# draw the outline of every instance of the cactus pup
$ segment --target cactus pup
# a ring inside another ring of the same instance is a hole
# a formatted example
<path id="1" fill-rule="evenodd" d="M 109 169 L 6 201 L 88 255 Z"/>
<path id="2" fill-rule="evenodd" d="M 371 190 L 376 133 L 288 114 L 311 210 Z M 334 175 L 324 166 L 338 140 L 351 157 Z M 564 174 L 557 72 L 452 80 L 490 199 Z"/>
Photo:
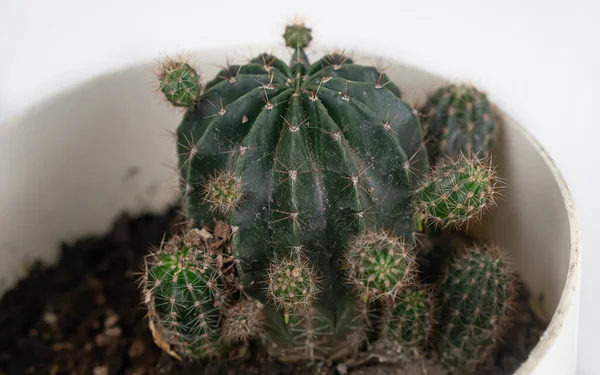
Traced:
<path id="1" fill-rule="evenodd" d="M 482 158 L 489 157 L 496 142 L 497 118 L 494 112 L 486 94 L 471 85 L 463 83 L 451 83 L 437 89 L 428 99 L 424 106 L 419 109 L 423 116 L 423 129 L 430 161 L 434 164 L 442 157 L 455 157 L 461 154 L 472 155 Z"/>

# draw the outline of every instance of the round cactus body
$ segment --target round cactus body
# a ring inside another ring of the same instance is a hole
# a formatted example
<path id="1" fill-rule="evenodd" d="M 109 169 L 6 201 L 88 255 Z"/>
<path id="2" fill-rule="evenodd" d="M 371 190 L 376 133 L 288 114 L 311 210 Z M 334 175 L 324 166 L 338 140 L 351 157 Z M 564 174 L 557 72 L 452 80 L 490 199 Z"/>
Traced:
<path id="1" fill-rule="evenodd" d="M 189 108 L 200 98 L 201 93 L 201 89 L 199 80 L 200 78 L 194 68 L 186 62 L 175 61 L 171 59 L 167 59 L 163 64 L 159 66 L 159 70 L 157 74 L 159 85 L 159 89 L 173 106 Z"/>
<path id="2" fill-rule="evenodd" d="M 283 35 L 287 47 L 296 49 L 301 48 L 306 48 L 309 44 L 312 39 L 312 29 L 308 28 L 302 23 L 298 23 L 287 26 Z"/>
<path id="3" fill-rule="evenodd" d="M 433 330 L 435 318 L 432 291 L 422 286 L 407 288 L 399 292 L 394 301 L 386 303 L 382 323 L 383 337 L 399 346 L 402 350 L 411 350 L 419 353 L 423 353 Z"/>
<path id="4" fill-rule="evenodd" d="M 499 179 L 487 160 L 474 157 L 467 157 L 462 154 L 455 158 L 448 158 L 440 161 L 426 178 L 422 180 L 414 195 L 413 203 L 416 211 L 421 218 L 439 227 L 459 227 L 470 220 L 479 218 L 488 208 L 494 205 L 499 192 Z"/>
<path id="5" fill-rule="evenodd" d="M 285 258 L 300 248 L 321 278 L 322 288 L 317 304 L 334 315 L 333 322 L 339 322 L 338 316 L 345 314 L 342 299 L 351 293 L 339 264 L 348 243 L 356 233 L 373 228 L 382 228 L 399 237 L 412 238 L 417 222 L 410 208 L 411 195 L 418 176 L 429 168 L 426 150 L 422 146 L 422 134 L 419 120 L 410 106 L 400 98 L 400 90 L 375 68 L 356 64 L 349 58 L 338 54 L 328 55 L 310 66 L 303 49 L 310 40 L 310 30 L 298 28 L 285 31 L 295 49 L 290 66 L 272 55 L 263 54 L 244 65 L 232 65 L 218 73 L 216 78 L 204 85 L 201 97 L 187 111 L 177 131 L 179 144 L 179 165 L 185 184 L 184 205 L 191 220 L 198 225 L 212 226 L 217 219 L 227 221 L 232 227 L 232 248 L 239 265 L 239 275 L 245 291 L 265 304 L 269 301 L 264 288 L 272 261 Z M 238 183 L 224 189 L 210 184 L 216 184 L 215 177 L 223 174 L 236 177 Z M 216 196 L 225 198 L 224 209 L 215 209 Z M 240 199 L 234 186 L 241 186 Z"/>
<path id="6" fill-rule="evenodd" d="M 404 239 L 394 237 L 383 231 L 366 231 L 359 235 L 350 242 L 345 258 L 345 264 L 349 280 L 363 297 L 376 299 L 383 298 L 393 299 L 400 290 L 416 283 L 417 269 L 413 245 L 408 243 Z"/>
<path id="7" fill-rule="evenodd" d="M 300 254 L 293 254 L 283 259 L 272 262 L 269 269 L 268 276 L 268 283 L 267 298 L 274 302 L 277 308 L 283 309 L 288 315 L 290 311 L 295 312 L 299 312 L 312 306 L 319 292 L 318 283 L 318 276 L 315 271 L 309 260 L 305 258 Z"/>
<path id="8" fill-rule="evenodd" d="M 476 155 L 480 157 L 488 157 L 495 143 L 496 120 L 486 94 L 469 85 L 461 84 L 449 84 L 438 89 L 428 100 L 420 110 L 423 116 L 423 130 L 430 161 L 434 164 L 440 156 L 454 157 L 462 153 Z"/>
<path id="9" fill-rule="evenodd" d="M 446 278 L 440 288 L 441 305 L 440 310 L 440 330 L 437 344 L 443 364 L 453 373 L 460 374 L 476 370 L 477 366 L 485 360 L 499 341 L 506 327 L 515 297 L 514 275 L 509 270 L 506 257 L 498 246 L 473 246 L 451 265 Z"/>
<path id="10" fill-rule="evenodd" d="M 153 325 L 163 342 L 170 347 L 173 352 L 182 357 L 194 359 L 216 356 L 225 348 L 220 331 L 220 306 L 223 296 L 219 272 L 212 257 L 206 253 L 203 247 L 199 246 L 197 229 L 182 237 L 175 236 L 158 251 L 154 253 L 151 260 L 147 265 L 144 277 L 145 302 L 148 306 Z"/>
<path id="11" fill-rule="evenodd" d="M 242 300 L 225 309 L 222 331 L 224 340 L 228 343 L 247 342 L 252 339 L 258 337 L 263 331 L 264 318 L 263 305 L 259 302 L 255 300 Z"/>

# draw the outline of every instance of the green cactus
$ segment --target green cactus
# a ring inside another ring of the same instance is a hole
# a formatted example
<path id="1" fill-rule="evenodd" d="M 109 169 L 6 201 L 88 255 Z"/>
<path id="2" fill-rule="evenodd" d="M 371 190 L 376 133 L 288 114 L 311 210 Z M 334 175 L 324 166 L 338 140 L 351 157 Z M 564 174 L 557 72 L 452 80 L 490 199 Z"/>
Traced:
<path id="1" fill-rule="evenodd" d="M 179 143 L 179 165 L 184 183 L 184 206 L 192 222 L 199 226 L 212 227 L 216 220 L 224 220 L 232 225 L 232 249 L 239 263 L 239 274 L 244 292 L 264 303 L 279 303 L 284 324 L 294 302 L 303 299 L 295 292 L 286 296 L 290 291 L 275 280 L 270 292 L 265 291 L 273 261 L 287 258 L 301 248 L 306 260 L 320 277 L 321 292 L 314 303 L 332 315 L 332 331 L 338 331 L 347 307 L 343 300 L 352 293 L 338 264 L 354 233 L 380 227 L 399 237 L 410 238 L 416 229 L 416 220 L 410 209 L 411 193 L 420 174 L 429 168 L 426 151 L 423 146 L 420 122 L 412 108 L 400 98 L 400 90 L 375 68 L 356 64 L 349 58 L 339 54 L 328 55 L 310 66 L 304 49 L 311 40 L 310 30 L 298 24 L 286 29 L 285 37 L 288 46 L 295 49 L 290 66 L 272 55 L 263 54 L 244 65 L 229 66 L 203 87 L 202 95 L 193 104 L 186 100 L 188 109 L 177 131 Z"/>
<path id="2" fill-rule="evenodd" d="M 312 39 L 312 29 L 308 28 L 302 23 L 295 23 L 297 24 L 288 25 L 283 36 L 287 47 L 296 49 L 305 48 L 308 46 Z"/>
<path id="3" fill-rule="evenodd" d="M 192 360 L 223 354 L 231 345 L 259 338 L 270 354 L 280 360 L 336 360 L 355 353 L 366 342 L 380 338 L 418 354 L 428 348 L 437 311 L 431 291 L 422 280 L 438 280 L 440 275 L 420 275 L 415 243 L 424 222 L 455 228 L 479 216 L 495 202 L 500 182 L 487 159 L 475 155 L 487 155 L 494 139 L 486 96 L 470 88 L 441 91 L 427 104 L 445 116 L 426 116 L 425 131 L 441 133 L 432 157 L 446 156 L 431 171 L 418 113 L 401 98 L 400 89 L 376 68 L 359 65 L 342 54 L 329 54 L 311 65 L 304 50 L 312 40 L 311 29 L 297 23 L 286 28 L 284 35 L 287 47 L 294 49 L 290 65 L 269 54 L 262 54 L 243 65 L 227 66 L 202 88 L 194 69 L 186 62 L 167 60 L 158 71 L 159 87 L 170 103 L 187 110 L 177 132 L 183 206 L 191 224 L 200 228 L 175 237 L 155 253 L 145 272 L 145 293 L 155 336 L 165 350 Z M 439 348 L 445 364 L 454 370 L 479 361 L 497 339 L 510 302 L 510 277 L 497 250 L 476 247 L 451 264 L 443 295 Z M 431 270 L 444 270 L 452 252 L 433 256 L 423 253 L 420 261 Z M 218 254 L 209 246 L 207 228 L 226 235 L 216 236 L 228 249 Z"/>
<path id="4" fill-rule="evenodd" d="M 433 224 L 437 227 L 459 227 L 471 220 L 479 218 L 486 210 L 495 205 L 501 186 L 501 182 L 488 160 L 461 154 L 456 158 L 448 158 L 440 161 L 426 178 L 422 180 L 414 194 L 414 208 L 420 218 Z"/>
<path id="5" fill-rule="evenodd" d="M 467 249 L 466 253 L 451 264 L 446 277 L 440 287 L 441 306 L 439 320 L 441 324 L 437 344 L 443 365 L 453 373 L 460 374 L 475 371 L 478 365 L 482 363 L 496 346 L 505 331 L 515 299 L 515 279 L 509 268 L 507 258 L 501 248 L 495 245 L 476 245 Z"/>
<path id="6" fill-rule="evenodd" d="M 435 320 L 435 305 L 433 299 L 433 292 L 430 288 L 423 286 L 418 286 L 403 289 L 398 294 L 394 300 L 387 302 L 384 306 L 384 313 L 382 319 L 382 337 L 395 344 L 402 349 L 414 351 L 418 353 L 424 353 L 427 344 L 433 331 Z"/>
<path id="7" fill-rule="evenodd" d="M 173 105 L 177 107 L 183 107 L 188 108 L 198 101 L 201 94 L 201 89 L 199 80 L 199 76 L 194 68 L 186 61 L 175 61 L 171 59 L 167 59 L 159 66 L 157 74 L 159 84 L 158 88 L 165 96 L 168 101 Z"/>
<path id="8" fill-rule="evenodd" d="M 316 299 L 319 293 L 319 278 L 309 259 L 306 258 L 299 250 L 282 259 L 272 261 L 269 267 L 267 285 L 267 298 L 271 300 L 277 308 L 283 310 L 287 323 L 289 312 L 300 312 L 312 306 Z"/>
<path id="9" fill-rule="evenodd" d="M 216 356 L 226 349 L 220 330 L 220 306 L 224 301 L 225 293 L 215 259 L 201 244 L 201 238 L 198 230 L 193 230 L 183 236 L 175 236 L 154 253 L 147 263 L 143 281 L 145 300 L 155 327 L 160 334 L 162 340 L 179 356 L 192 359 Z"/>
<path id="10" fill-rule="evenodd" d="M 420 110 L 423 116 L 423 129 L 430 161 L 434 165 L 440 156 L 455 157 L 462 153 L 475 155 L 483 158 L 489 156 L 495 143 L 496 119 L 486 94 L 470 85 L 462 84 L 450 84 L 442 87 L 430 96 L 425 104 Z"/>
<path id="11" fill-rule="evenodd" d="M 314 360 L 319 359 L 336 360 L 355 353 L 361 344 L 365 342 L 370 325 L 370 317 L 365 303 L 359 301 L 351 296 L 344 296 L 341 300 L 343 314 L 337 316 L 322 306 L 314 305 L 297 312 L 290 313 L 287 322 L 283 322 L 283 317 L 273 308 L 267 308 L 266 333 L 263 338 L 265 346 L 271 355 L 285 361 L 294 361 L 302 359 Z"/>
<path id="12" fill-rule="evenodd" d="M 408 243 L 404 239 L 391 236 L 384 231 L 365 231 L 352 240 L 345 255 L 344 263 L 349 281 L 353 284 L 363 298 L 372 299 L 384 298 L 393 299 L 400 290 L 416 283 L 417 271 L 417 264 L 415 260 L 414 246 Z"/>

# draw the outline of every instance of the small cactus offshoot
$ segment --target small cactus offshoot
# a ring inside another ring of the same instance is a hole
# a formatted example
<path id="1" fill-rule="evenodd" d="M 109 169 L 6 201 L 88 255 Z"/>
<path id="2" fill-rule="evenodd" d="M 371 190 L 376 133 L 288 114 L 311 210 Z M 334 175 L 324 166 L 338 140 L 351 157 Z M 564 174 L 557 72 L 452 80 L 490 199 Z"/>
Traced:
<path id="1" fill-rule="evenodd" d="M 243 184 L 241 178 L 231 171 L 225 171 L 217 173 L 217 175 L 209 179 L 205 186 L 204 196 L 205 202 L 209 203 L 213 211 L 217 211 L 223 215 L 227 215 L 235 209 L 243 198 Z"/>
<path id="2" fill-rule="evenodd" d="M 384 231 L 368 231 L 361 234 L 350 242 L 345 258 L 345 265 L 349 279 L 364 298 L 372 298 L 377 299 L 386 297 L 393 298 L 402 288 L 412 285 L 416 282 L 417 266 L 414 256 L 414 247 L 406 242 L 403 238 L 398 238 L 390 235 Z"/>
<path id="3" fill-rule="evenodd" d="M 176 61 L 168 58 L 159 66 L 157 75 L 159 84 L 159 90 L 164 94 L 166 98 L 173 106 L 180 107 L 189 108 L 195 104 L 200 97 L 201 91 L 200 78 L 196 71 L 188 62 L 182 61 Z"/>
<path id="4" fill-rule="evenodd" d="M 459 227 L 471 220 L 479 218 L 487 210 L 496 204 L 496 199 L 499 194 L 500 181 L 488 160 L 462 154 L 456 158 L 447 158 L 438 163 L 427 177 L 423 179 L 414 194 L 414 206 L 419 217 L 427 222 L 431 222 L 437 227 Z"/>
<path id="5" fill-rule="evenodd" d="M 394 301 L 388 302 L 384 305 L 384 313 L 382 319 L 382 329 L 383 337 L 392 342 L 402 349 L 423 353 L 433 331 L 435 320 L 435 305 L 433 299 L 433 292 L 429 288 L 422 286 L 418 286 L 405 289 L 399 292 Z"/>
<path id="6" fill-rule="evenodd" d="M 299 312 L 291 312 L 287 318 L 283 317 L 281 313 L 269 308 L 267 314 L 270 318 L 266 319 L 267 325 L 266 333 L 263 337 L 267 349 L 272 356 L 285 360 L 296 360 L 300 358 L 306 358 L 311 360 L 320 359 L 336 360 L 353 353 L 366 341 L 366 332 L 370 325 L 366 303 L 357 300 L 354 296 L 345 296 L 340 305 L 346 313 L 340 316 L 340 321 L 336 323 L 334 316 L 321 306 L 313 305 Z M 282 322 L 286 318 L 288 322 Z"/>
<path id="7" fill-rule="evenodd" d="M 143 282 L 146 303 L 150 312 L 156 331 L 160 333 L 161 339 L 172 348 L 173 352 L 184 358 L 199 358 L 216 356 L 224 347 L 220 330 L 220 306 L 224 297 L 223 284 L 220 278 L 215 258 L 202 246 L 199 231 L 193 230 L 183 236 L 175 236 L 151 255 L 146 267 Z"/>
<path id="8" fill-rule="evenodd" d="M 489 156 L 495 143 L 496 120 L 490 104 L 485 93 L 470 85 L 462 84 L 449 84 L 438 89 L 428 100 L 420 110 L 423 115 L 422 125 L 430 162 L 435 164 L 440 157 L 455 157 L 462 153 L 469 154 L 484 158 Z"/>
<path id="9" fill-rule="evenodd" d="M 222 328 L 224 340 L 229 343 L 243 342 L 247 342 L 252 339 L 257 337 L 262 333 L 264 321 L 263 305 L 259 302 L 255 300 L 241 300 L 232 306 L 227 308 L 224 313 L 223 327 Z"/>
<path id="10" fill-rule="evenodd" d="M 296 49 L 301 48 L 306 48 L 312 40 L 312 29 L 308 28 L 302 23 L 297 23 L 286 26 L 283 36 L 287 47 Z"/>
<path id="11" fill-rule="evenodd" d="M 279 309 L 283 309 L 286 313 L 291 312 L 298 312 L 310 307 L 314 303 L 319 292 L 318 282 L 319 282 L 315 269 L 311 265 L 309 259 L 298 253 L 293 253 L 292 255 L 271 263 L 268 273 L 267 290 L 268 297 Z"/>
<path id="12" fill-rule="evenodd" d="M 483 362 L 500 341 L 508 322 L 515 298 L 515 279 L 509 268 L 507 257 L 499 246 L 493 245 L 475 245 L 468 249 L 465 254 L 450 265 L 447 276 L 440 287 L 441 304 L 439 321 L 441 325 L 437 343 L 443 364 L 453 373 L 460 374 L 476 370 L 477 366 Z"/>

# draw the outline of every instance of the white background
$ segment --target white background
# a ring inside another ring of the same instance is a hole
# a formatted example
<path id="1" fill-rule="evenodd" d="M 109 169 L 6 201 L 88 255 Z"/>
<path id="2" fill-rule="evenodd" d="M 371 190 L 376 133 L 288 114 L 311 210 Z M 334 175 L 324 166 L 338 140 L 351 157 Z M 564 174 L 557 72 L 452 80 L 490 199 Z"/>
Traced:
<path id="1" fill-rule="evenodd" d="M 397 59 L 455 79 L 468 79 L 488 91 L 492 100 L 523 124 L 539 139 L 561 170 L 572 191 L 581 218 L 583 235 L 583 263 L 579 358 L 579 374 L 599 374 L 598 342 L 600 335 L 600 295 L 595 291 L 600 285 L 600 244 L 597 215 L 600 211 L 600 114 L 600 1 L 535 1 L 515 0 L 493 1 L 393 1 L 389 6 L 378 0 L 358 2 L 348 0 L 332 2 L 291 1 L 193 1 L 109 0 L 95 1 L 73 0 L 0 0 L 0 123 L 59 91 L 100 74 L 138 62 L 192 49 L 278 43 L 283 26 L 296 15 L 304 16 L 314 31 L 313 35 L 320 45 L 347 48 Z"/>

